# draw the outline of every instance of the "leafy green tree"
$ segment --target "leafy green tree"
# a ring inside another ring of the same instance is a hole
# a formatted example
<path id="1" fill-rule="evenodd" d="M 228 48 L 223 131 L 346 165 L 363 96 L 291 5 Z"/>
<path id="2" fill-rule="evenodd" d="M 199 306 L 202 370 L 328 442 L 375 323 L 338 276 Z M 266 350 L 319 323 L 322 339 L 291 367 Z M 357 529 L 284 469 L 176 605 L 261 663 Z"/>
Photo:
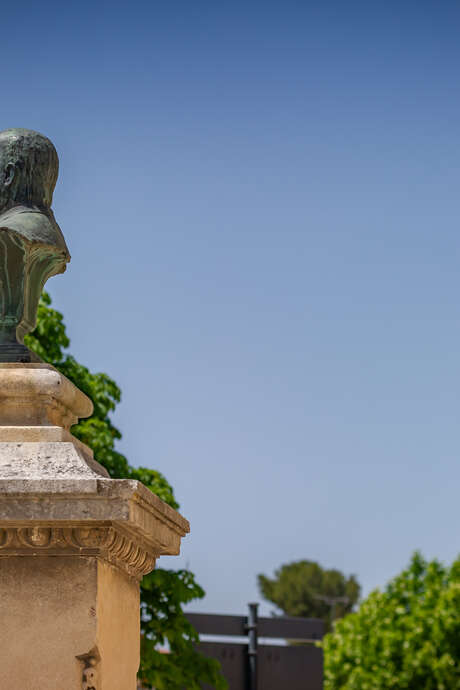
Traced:
<path id="1" fill-rule="evenodd" d="M 140 677 L 145 685 L 149 684 L 160 690 L 200 690 L 202 683 L 209 683 L 218 690 L 225 690 L 227 685 L 220 673 L 219 663 L 198 653 L 194 646 L 198 639 L 197 633 L 184 616 L 182 605 L 190 601 L 204 596 L 204 591 L 196 582 L 193 574 L 185 570 L 177 571 L 158 569 L 142 579 L 141 588 L 141 657 Z M 82 420 L 72 428 L 72 434 L 92 448 L 96 460 L 104 466 L 112 477 L 134 479 L 141 481 L 153 492 L 175 509 L 179 508 L 171 486 L 159 471 L 141 467 L 136 468 L 130 465 L 125 457 L 115 449 L 115 441 L 121 438 L 121 433 L 113 424 L 110 417 L 121 397 L 121 391 L 115 382 L 105 373 L 93 373 L 66 351 L 70 344 L 62 314 L 51 307 L 51 299 L 47 293 L 43 293 L 38 312 L 37 326 L 34 332 L 26 337 L 26 345 L 66 376 L 94 402 L 94 414 L 88 419 Z M 157 648 L 161 645 L 168 645 L 170 653 L 162 654 Z"/>
<path id="2" fill-rule="evenodd" d="M 263 597 L 277 606 L 285 615 L 294 616 L 321 618 L 329 625 L 331 620 L 341 617 L 352 610 L 359 597 L 360 587 L 355 576 L 345 577 L 340 571 L 323 569 L 317 562 L 302 560 L 283 565 L 275 571 L 273 579 L 261 574 L 257 576 L 259 589 Z"/>
<path id="3" fill-rule="evenodd" d="M 326 636 L 323 643 L 325 659 L 325 690 L 454 690 L 460 688 L 460 558 L 449 568 L 436 561 L 426 562 L 419 553 L 415 553 L 407 569 L 389 582 L 384 591 L 374 590 L 361 604 L 358 611 L 347 616 L 335 624 L 333 632 Z"/>

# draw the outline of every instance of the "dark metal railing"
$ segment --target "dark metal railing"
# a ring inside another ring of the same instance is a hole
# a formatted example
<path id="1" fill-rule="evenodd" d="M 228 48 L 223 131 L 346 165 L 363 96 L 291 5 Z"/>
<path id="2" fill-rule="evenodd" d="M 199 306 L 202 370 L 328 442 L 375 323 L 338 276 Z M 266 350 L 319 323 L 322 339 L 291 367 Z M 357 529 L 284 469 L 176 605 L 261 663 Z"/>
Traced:
<path id="1" fill-rule="evenodd" d="M 313 690 L 323 690 L 323 667 L 322 650 L 312 643 L 322 640 L 325 626 L 323 620 L 291 617 L 258 617 L 258 604 L 249 604 L 248 616 L 190 613 L 185 615 L 201 636 L 230 637 L 247 637 L 247 643 L 200 640 L 199 648 L 206 655 L 216 658 L 221 662 L 223 673 L 229 683 L 229 690 Z M 285 645 L 270 645 L 260 641 L 260 638 L 274 638 L 296 643 Z"/>

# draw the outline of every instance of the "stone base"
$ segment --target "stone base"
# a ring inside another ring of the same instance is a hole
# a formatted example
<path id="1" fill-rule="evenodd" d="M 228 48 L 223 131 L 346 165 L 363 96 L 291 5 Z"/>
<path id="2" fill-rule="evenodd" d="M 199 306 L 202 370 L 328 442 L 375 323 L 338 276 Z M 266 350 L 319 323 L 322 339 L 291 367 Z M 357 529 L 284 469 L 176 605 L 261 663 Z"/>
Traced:
<path id="1" fill-rule="evenodd" d="M 190 530 L 187 521 L 137 481 L 109 479 L 106 471 L 96 462 L 90 449 L 71 435 L 70 428 L 81 418 L 92 414 L 92 402 L 67 379 L 48 364 L 0 363 L 0 689 L 17 690 L 135 690 L 140 648 L 139 580 L 154 568 L 156 559 L 163 554 L 179 554 L 180 539 Z"/>

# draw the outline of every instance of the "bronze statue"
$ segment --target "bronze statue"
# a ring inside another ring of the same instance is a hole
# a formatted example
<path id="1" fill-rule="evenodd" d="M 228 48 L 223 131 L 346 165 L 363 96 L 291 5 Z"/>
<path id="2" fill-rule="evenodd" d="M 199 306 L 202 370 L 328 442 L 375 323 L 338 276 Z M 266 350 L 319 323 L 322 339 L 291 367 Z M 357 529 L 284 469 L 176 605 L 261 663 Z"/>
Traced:
<path id="1" fill-rule="evenodd" d="M 8 129 L 0 133 L 0 362 L 35 362 L 37 358 L 23 343 L 24 336 L 35 328 L 37 311 L 41 292 L 47 279 L 56 274 L 64 272 L 70 257 L 64 238 L 51 209 L 52 197 L 58 175 L 59 162 L 56 150 L 49 139 L 35 131 L 23 129 Z"/>

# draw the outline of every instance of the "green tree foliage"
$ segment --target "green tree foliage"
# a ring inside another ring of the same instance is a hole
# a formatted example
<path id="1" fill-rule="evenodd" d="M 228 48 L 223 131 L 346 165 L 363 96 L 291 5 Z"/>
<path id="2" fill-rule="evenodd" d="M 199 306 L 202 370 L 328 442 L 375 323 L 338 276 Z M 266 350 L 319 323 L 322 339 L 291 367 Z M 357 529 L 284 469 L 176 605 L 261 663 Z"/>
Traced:
<path id="1" fill-rule="evenodd" d="M 201 690 L 204 681 L 216 689 L 226 688 L 227 684 L 218 671 L 220 665 L 216 662 L 196 653 L 193 645 L 198 641 L 198 634 L 185 617 L 181 605 L 193 599 L 200 598 L 205 594 L 196 583 L 192 574 L 187 570 L 175 571 L 158 569 L 154 572 L 155 577 L 149 577 L 143 582 L 141 612 L 143 636 L 141 642 L 141 662 L 140 675 L 148 686 L 152 685 L 158 690 L 182 689 L 193 690 Z M 169 642 L 171 654 L 162 654 L 154 647 Z M 180 660 L 180 663 L 171 664 L 170 658 Z"/>
<path id="2" fill-rule="evenodd" d="M 277 606 L 285 615 L 320 618 L 328 625 L 332 616 L 336 619 L 351 611 L 359 597 L 360 587 L 355 576 L 345 577 L 340 571 L 323 569 L 317 562 L 303 560 L 283 565 L 276 571 L 273 578 L 260 574 L 258 578 L 259 589 L 263 597 Z M 333 605 L 330 600 L 338 598 L 348 600 L 338 601 Z"/>
<path id="3" fill-rule="evenodd" d="M 449 568 L 436 561 L 428 562 L 417 552 L 413 557 L 408 568 L 388 583 L 384 591 L 374 590 L 361 604 L 358 611 L 335 623 L 333 632 L 326 636 L 323 643 L 325 658 L 325 690 L 454 690 L 460 688 L 460 558 Z"/>
<path id="4" fill-rule="evenodd" d="M 198 638 L 197 633 L 187 621 L 182 610 L 182 605 L 190 601 L 204 596 L 204 592 L 196 582 L 192 573 L 186 570 L 176 571 L 158 569 L 141 580 L 141 642 L 142 654 L 140 676 L 144 683 L 153 685 L 159 690 L 183 690 L 184 686 L 189 690 L 199 690 L 204 682 L 209 683 L 218 690 L 225 690 L 227 685 L 220 673 L 220 664 L 198 653 L 194 646 Z M 92 373 L 66 351 L 70 344 L 62 314 L 52 308 L 49 294 L 43 293 L 38 312 L 37 328 L 25 340 L 27 346 L 65 375 L 93 401 L 94 412 L 91 418 L 81 421 L 72 428 L 72 434 L 92 448 L 96 460 L 106 468 L 112 477 L 134 479 L 141 481 L 153 492 L 175 509 L 179 508 L 171 486 L 160 472 L 144 467 L 133 468 L 124 456 L 115 449 L 115 441 L 121 438 L 121 433 L 113 424 L 110 417 L 121 397 L 121 391 L 115 382 L 104 373 Z M 157 645 L 167 645 L 171 653 L 163 654 L 157 650 Z"/>

